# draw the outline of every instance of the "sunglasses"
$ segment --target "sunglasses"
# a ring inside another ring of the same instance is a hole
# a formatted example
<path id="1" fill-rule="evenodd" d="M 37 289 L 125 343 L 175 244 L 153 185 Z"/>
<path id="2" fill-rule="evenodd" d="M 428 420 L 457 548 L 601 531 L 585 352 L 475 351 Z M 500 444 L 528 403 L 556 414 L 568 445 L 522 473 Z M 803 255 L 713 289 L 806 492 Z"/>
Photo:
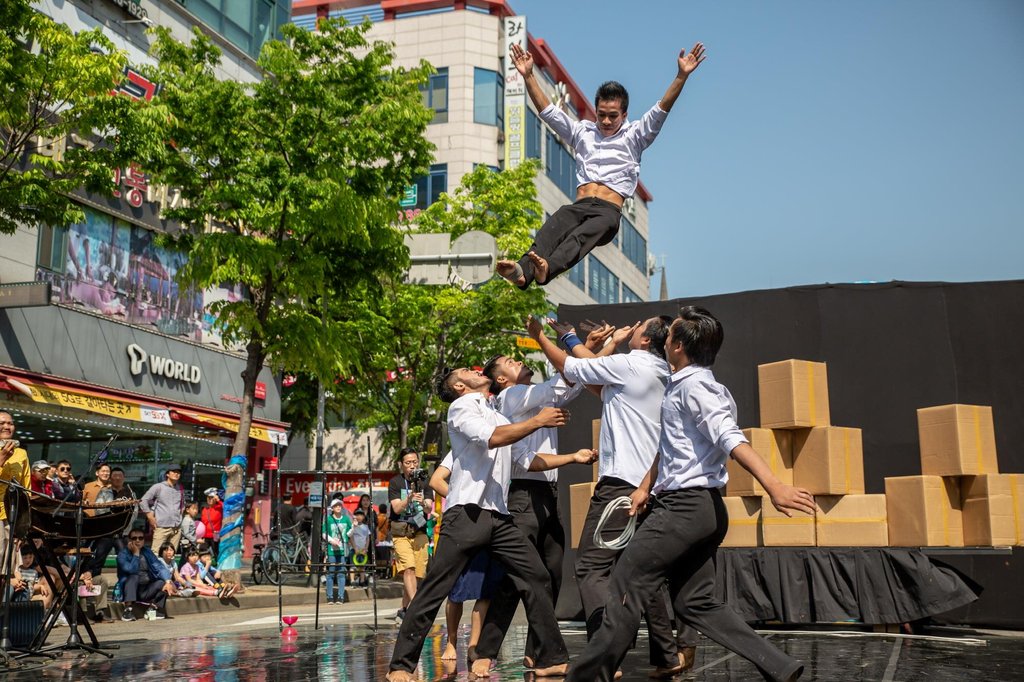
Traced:
<path id="1" fill-rule="evenodd" d="M 59 472 L 60 471 L 70 471 L 71 469 L 71 467 L 63 466 L 57 468 Z"/>
<path id="2" fill-rule="evenodd" d="M 144 540 L 144 536 L 130 536 L 129 539 L 131 541 L 140 541 Z"/>

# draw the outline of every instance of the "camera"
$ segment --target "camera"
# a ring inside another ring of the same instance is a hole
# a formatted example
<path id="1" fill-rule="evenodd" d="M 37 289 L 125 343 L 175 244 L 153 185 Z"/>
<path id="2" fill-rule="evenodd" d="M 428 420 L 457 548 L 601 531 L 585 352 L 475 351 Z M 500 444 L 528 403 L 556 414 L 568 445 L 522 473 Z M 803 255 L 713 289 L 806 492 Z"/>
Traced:
<path id="1" fill-rule="evenodd" d="M 422 486 L 420 485 L 428 479 L 428 474 L 425 468 L 418 468 L 409 473 L 409 481 L 417 485 L 417 489 Z"/>

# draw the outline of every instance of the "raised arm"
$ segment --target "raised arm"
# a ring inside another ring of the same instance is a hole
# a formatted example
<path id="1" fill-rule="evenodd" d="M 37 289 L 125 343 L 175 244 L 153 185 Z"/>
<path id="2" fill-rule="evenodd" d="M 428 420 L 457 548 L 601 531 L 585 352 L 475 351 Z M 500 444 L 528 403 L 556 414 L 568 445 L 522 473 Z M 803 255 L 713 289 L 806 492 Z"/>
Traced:
<path id="1" fill-rule="evenodd" d="M 515 65 L 517 70 L 523 77 L 529 96 L 539 112 L 547 108 L 551 103 L 549 99 L 533 73 L 534 63 L 533 57 L 518 44 L 512 44 L 510 50 L 510 57 Z"/>
<path id="2" fill-rule="evenodd" d="M 556 454 L 536 453 L 532 459 L 529 468 L 530 471 L 543 471 L 558 468 L 572 463 L 591 464 L 596 460 L 598 454 L 596 450 L 588 449 L 581 449 L 573 453 L 560 455 Z"/>
<path id="3" fill-rule="evenodd" d="M 518 441 L 537 430 L 546 427 L 560 427 L 567 423 L 569 414 L 567 410 L 551 407 L 546 407 L 533 417 L 524 421 L 502 426 L 495 428 L 488 442 L 488 448 L 496 448 L 511 444 Z"/>
<path id="4" fill-rule="evenodd" d="M 670 84 L 660 102 L 661 109 L 666 112 L 670 111 L 679 96 L 688 77 L 698 67 L 705 57 L 705 49 L 703 44 L 698 41 L 688 54 L 684 49 L 680 51 L 677 62 L 678 71 L 676 76 Z"/>

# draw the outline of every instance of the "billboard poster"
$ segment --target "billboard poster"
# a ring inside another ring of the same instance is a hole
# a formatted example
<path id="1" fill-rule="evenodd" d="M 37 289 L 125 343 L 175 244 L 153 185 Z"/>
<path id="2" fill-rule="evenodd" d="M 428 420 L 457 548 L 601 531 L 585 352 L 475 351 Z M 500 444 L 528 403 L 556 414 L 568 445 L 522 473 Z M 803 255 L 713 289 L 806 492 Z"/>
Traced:
<path id="1" fill-rule="evenodd" d="M 504 19 L 503 29 L 505 40 L 503 56 L 505 65 L 504 81 L 505 85 L 504 97 L 505 113 L 504 119 L 505 157 L 505 168 L 511 169 L 519 165 L 524 157 L 526 141 L 525 136 L 526 98 L 525 82 L 509 56 L 511 45 L 517 44 L 527 51 L 526 16 L 512 16 Z"/>

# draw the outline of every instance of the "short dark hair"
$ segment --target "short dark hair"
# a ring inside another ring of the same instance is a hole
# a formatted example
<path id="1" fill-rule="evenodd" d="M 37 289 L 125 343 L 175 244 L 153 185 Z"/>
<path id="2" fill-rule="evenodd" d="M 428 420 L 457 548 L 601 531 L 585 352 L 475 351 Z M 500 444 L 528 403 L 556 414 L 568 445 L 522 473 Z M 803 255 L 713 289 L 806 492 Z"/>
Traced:
<path id="1" fill-rule="evenodd" d="M 459 397 L 454 388 L 455 370 L 446 368 L 438 376 L 435 381 L 435 392 L 442 402 L 451 403 Z"/>
<path id="2" fill-rule="evenodd" d="M 111 473 L 117 472 L 121 472 L 123 474 L 125 473 L 123 468 L 116 466 L 111 468 Z"/>
<path id="3" fill-rule="evenodd" d="M 641 333 L 641 336 L 650 340 L 648 350 L 659 357 L 665 360 L 665 343 L 668 337 L 669 331 L 673 321 L 669 316 L 661 315 L 648 322 Z"/>
<path id="4" fill-rule="evenodd" d="M 400 450 L 398 461 L 400 462 L 409 454 L 413 454 L 419 457 L 419 453 L 417 449 L 413 448 L 405 447 Z"/>
<path id="5" fill-rule="evenodd" d="M 108 463 L 104 462 L 97 462 L 94 468 L 94 471 L 100 471 L 98 470 L 105 466 L 109 468 L 110 466 Z M 113 471 L 113 469 L 110 470 Z"/>
<path id="6" fill-rule="evenodd" d="M 176 550 L 175 549 L 174 545 L 169 542 L 165 542 L 160 545 L 158 550 L 158 554 L 163 554 L 166 549 Z"/>
<path id="7" fill-rule="evenodd" d="M 496 377 L 498 370 L 498 361 L 504 356 L 499 354 L 494 356 L 487 361 L 484 366 L 482 372 L 483 375 L 490 379 L 490 392 L 496 396 L 501 391 L 501 387 L 496 381 Z"/>
<path id="8" fill-rule="evenodd" d="M 724 340 L 724 330 L 720 322 L 706 309 L 696 306 L 683 306 L 679 312 L 679 317 L 672 324 L 670 334 L 673 343 L 681 342 L 685 353 L 691 362 L 699 366 L 712 367 Z"/>
<path id="9" fill-rule="evenodd" d="M 627 91 L 621 83 L 614 81 L 606 81 L 600 85 L 596 93 L 594 103 L 596 109 L 601 101 L 619 100 L 621 104 L 621 108 L 624 114 L 628 110 L 629 100 L 629 96 Z"/>
<path id="10" fill-rule="evenodd" d="M 69 460 L 65 459 L 63 459 L 56 462 L 55 466 L 58 466 L 62 464 L 67 464 L 71 468 L 72 464 Z"/>

